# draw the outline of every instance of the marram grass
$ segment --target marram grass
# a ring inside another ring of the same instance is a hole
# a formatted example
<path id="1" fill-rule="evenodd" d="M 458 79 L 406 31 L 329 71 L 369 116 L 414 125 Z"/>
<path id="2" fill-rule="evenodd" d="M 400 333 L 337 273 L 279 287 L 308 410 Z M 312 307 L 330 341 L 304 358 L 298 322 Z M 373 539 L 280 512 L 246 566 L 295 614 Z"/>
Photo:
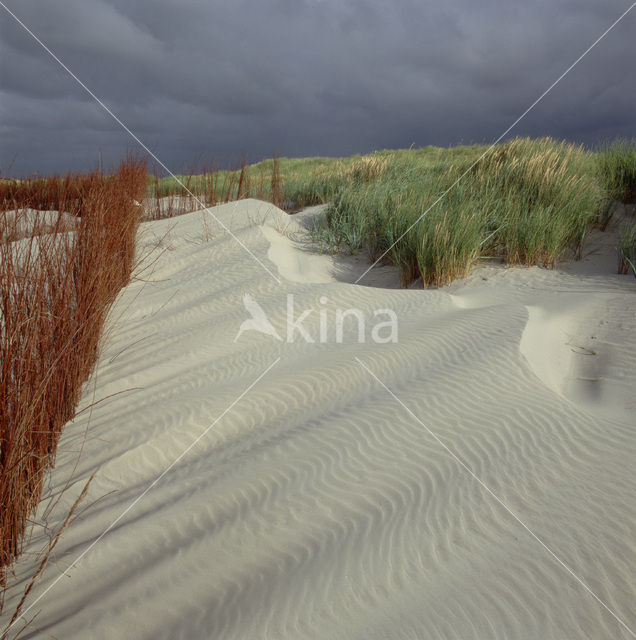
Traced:
<path id="1" fill-rule="evenodd" d="M 368 155 L 334 159 L 322 157 L 268 160 L 233 171 L 204 170 L 201 175 L 180 176 L 184 183 L 208 204 L 249 197 L 273 201 L 290 211 L 314 204 L 329 203 L 326 224 L 314 227 L 313 236 L 317 244 L 327 251 L 366 252 L 372 261 L 379 258 L 400 268 L 403 285 L 420 278 L 424 284 L 442 285 L 467 274 L 476 261 L 495 257 L 507 263 L 551 267 L 566 255 L 578 256 L 588 233 L 594 225 L 604 229 L 611 217 L 616 199 L 627 203 L 634 198 L 636 158 L 634 141 L 619 141 L 604 146 L 598 154 L 549 138 L 536 139 L 518 138 L 492 148 L 477 145 L 446 148 L 429 147 L 418 149 L 374 152 Z M 155 196 L 185 193 L 184 189 L 172 179 L 154 179 Z"/>
<path id="2" fill-rule="evenodd" d="M 629 204 L 636 203 L 636 139 L 619 139 L 602 146 L 598 155 L 598 173 L 610 199 Z"/>
<path id="3" fill-rule="evenodd" d="M 624 225 L 620 232 L 619 253 L 619 273 L 624 274 L 632 272 L 636 278 L 636 222 Z"/>
<path id="4" fill-rule="evenodd" d="M 366 250 L 372 261 L 382 256 L 385 261 L 399 266 L 404 285 L 419 278 L 426 284 L 442 285 L 467 274 L 473 264 L 482 257 L 499 257 L 508 263 L 551 266 L 568 251 L 579 252 L 592 223 L 597 216 L 603 194 L 589 166 L 588 155 L 582 148 L 545 138 L 538 140 L 516 139 L 493 149 L 473 167 L 477 153 L 467 154 L 456 163 L 440 162 L 428 165 L 407 156 L 387 155 L 381 171 L 372 181 L 348 180 L 338 191 L 327 214 L 328 230 L 316 231 L 316 239 L 351 251 Z M 468 170 L 467 174 L 455 185 L 456 180 Z"/>

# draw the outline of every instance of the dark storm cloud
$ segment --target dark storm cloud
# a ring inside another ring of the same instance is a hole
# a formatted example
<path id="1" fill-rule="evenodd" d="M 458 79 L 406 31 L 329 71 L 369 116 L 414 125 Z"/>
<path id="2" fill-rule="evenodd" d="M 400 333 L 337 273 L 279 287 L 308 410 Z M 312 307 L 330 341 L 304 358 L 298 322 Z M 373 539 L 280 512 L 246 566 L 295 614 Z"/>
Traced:
<path id="1" fill-rule="evenodd" d="M 166 164 L 178 170 L 197 158 L 237 159 L 244 150 L 252 161 L 279 151 L 284 155 L 342 155 L 382 148 L 491 141 L 499 135 L 630 5 L 622 0 L 537 0 L 533 2 L 385 0 L 240 0 L 226 1 L 107 0 L 8 1 L 10 7 Z M 4 10 L 0 9 L 1 43 L 0 128 L 0 168 L 5 168 L 17 153 L 13 174 L 94 167 L 100 147 L 109 162 L 136 145 Z M 562 137 L 591 144 L 608 137 L 636 135 L 636 8 L 519 125 L 512 133 Z"/>

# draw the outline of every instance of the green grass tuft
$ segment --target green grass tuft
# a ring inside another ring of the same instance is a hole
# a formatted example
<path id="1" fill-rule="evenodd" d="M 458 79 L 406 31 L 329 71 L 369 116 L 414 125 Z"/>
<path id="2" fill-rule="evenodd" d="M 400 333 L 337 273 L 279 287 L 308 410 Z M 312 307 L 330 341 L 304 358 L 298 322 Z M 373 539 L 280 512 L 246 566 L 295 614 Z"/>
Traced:
<path id="1" fill-rule="evenodd" d="M 582 148 L 548 139 L 516 139 L 495 148 L 473 167 L 484 147 L 455 148 L 439 153 L 432 149 L 381 153 L 382 167 L 370 180 L 364 173 L 361 179 L 355 163 L 349 168 L 350 177 L 340 185 L 327 215 L 328 228 L 315 231 L 315 238 L 335 249 L 353 251 L 366 250 L 371 260 L 379 258 L 400 267 L 403 285 L 420 278 L 424 284 L 442 285 L 467 274 L 473 264 L 483 257 L 499 257 L 506 262 L 552 267 L 569 249 L 579 254 L 585 238 L 600 209 L 602 198 L 588 155 Z M 454 186 L 455 181 L 467 171 L 466 175 Z"/>
<path id="2" fill-rule="evenodd" d="M 636 278 L 636 222 L 630 225 L 626 224 L 621 231 L 620 235 L 619 252 L 619 273 L 626 274 L 632 272 Z"/>
<path id="3" fill-rule="evenodd" d="M 621 139 L 603 145 L 598 156 L 598 170 L 599 176 L 609 198 L 627 204 L 636 203 L 636 140 Z"/>

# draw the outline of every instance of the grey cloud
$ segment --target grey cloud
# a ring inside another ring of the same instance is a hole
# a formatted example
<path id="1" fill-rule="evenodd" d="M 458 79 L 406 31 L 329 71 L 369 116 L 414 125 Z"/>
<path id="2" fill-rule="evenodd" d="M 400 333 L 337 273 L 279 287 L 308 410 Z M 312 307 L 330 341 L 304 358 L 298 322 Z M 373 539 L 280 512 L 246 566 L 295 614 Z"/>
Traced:
<path id="1" fill-rule="evenodd" d="M 620 0 L 538 0 L 534 2 L 383 0 L 214 0 L 138 0 L 60 0 L 46 3 L 23 0 L 11 7 L 93 91 L 170 166 L 178 170 L 199 156 L 216 156 L 224 163 L 246 151 L 253 162 L 278 150 L 285 155 L 341 155 L 399 146 L 487 142 L 499 136 L 629 5 Z M 0 169 L 17 153 L 14 171 L 22 173 L 86 168 L 100 149 L 113 161 L 135 144 L 1 8 Z M 548 95 L 512 133 L 562 137 L 591 144 L 616 135 L 636 135 L 635 10 Z"/>

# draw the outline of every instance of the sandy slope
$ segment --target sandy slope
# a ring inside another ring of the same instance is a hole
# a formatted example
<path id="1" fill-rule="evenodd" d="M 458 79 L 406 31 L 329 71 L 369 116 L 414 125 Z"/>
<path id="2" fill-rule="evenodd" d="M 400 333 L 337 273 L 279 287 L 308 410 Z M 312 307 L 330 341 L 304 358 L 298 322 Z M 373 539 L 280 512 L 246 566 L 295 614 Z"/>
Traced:
<path id="1" fill-rule="evenodd" d="M 451 451 L 632 630 L 636 630 L 636 279 L 613 274 L 600 254 L 557 271 L 481 267 L 468 279 L 439 290 L 398 290 L 393 269 L 374 270 L 360 285 L 350 284 L 367 266 L 364 260 L 338 261 L 307 253 L 296 224 L 269 205 L 251 200 L 215 208 L 216 214 L 277 278 L 278 282 L 212 221 L 204 230 L 200 213 L 143 225 L 140 247 L 148 266 L 118 299 L 94 387 L 87 387 L 83 405 L 106 398 L 67 427 L 40 516 L 65 485 L 89 429 L 72 485 L 48 520 L 54 526 L 95 467 L 101 467 L 88 498 L 96 501 L 64 534 L 51 565 L 29 601 L 42 597 L 27 614 L 41 613 L 22 637 L 196 639 L 628 638 L 632 636 L 447 450 Z M 398 343 L 358 343 L 355 323 L 346 323 L 343 343 L 308 344 L 297 336 L 293 344 L 249 330 L 233 341 L 247 314 L 241 300 L 249 292 L 284 337 L 287 293 L 293 293 L 296 311 L 314 308 L 304 326 L 317 338 L 320 308 L 334 333 L 335 309 L 360 308 L 368 319 L 376 308 L 392 308 L 400 319 Z M 74 567 L 66 569 L 202 433 L 206 433 Z M 9 612 L 21 582 L 35 562 L 26 554 L 6 608 Z M 26 551 L 39 550 L 43 537 L 37 534 Z M 398 402 L 366 368 L 392 390 Z"/>
<path id="2" fill-rule="evenodd" d="M 67 212 L 49 211 L 43 211 L 27 208 L 8 210 L 4 212 L 0 221 L 0 239 L 10 241 L 26 237 L 31 237 L 34 233 L 41 234 L 50 233 L 57 229 L 58 233 L 68 231 L 72 231 L 76 228 L 78 219 Z"/>

